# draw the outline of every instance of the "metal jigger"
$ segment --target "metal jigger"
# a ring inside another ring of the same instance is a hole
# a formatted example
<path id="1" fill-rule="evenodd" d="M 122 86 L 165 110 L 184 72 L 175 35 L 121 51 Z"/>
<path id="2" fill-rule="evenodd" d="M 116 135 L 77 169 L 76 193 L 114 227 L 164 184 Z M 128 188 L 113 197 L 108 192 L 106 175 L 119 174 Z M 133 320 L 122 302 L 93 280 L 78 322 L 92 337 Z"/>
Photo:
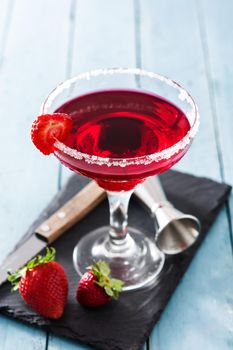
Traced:
<path id="1" fill-rule="evenodd" d="M 155 234 L 156 243 L 159 249 L 166 254 L 171 255 L 183 252 L 195 242 L 200 232 L 200 223 L 198 219 L 191 215 L 185 214 L 175 208 L 171 203 L 167 201 L 166 197 L 159 180 L 157 176 L 154 176 L 145 181 L 142 185 L 137 186 L 134 193 L 150 210 L 152 215 L 155 220 L 156 230 L 156 236 Z"/>

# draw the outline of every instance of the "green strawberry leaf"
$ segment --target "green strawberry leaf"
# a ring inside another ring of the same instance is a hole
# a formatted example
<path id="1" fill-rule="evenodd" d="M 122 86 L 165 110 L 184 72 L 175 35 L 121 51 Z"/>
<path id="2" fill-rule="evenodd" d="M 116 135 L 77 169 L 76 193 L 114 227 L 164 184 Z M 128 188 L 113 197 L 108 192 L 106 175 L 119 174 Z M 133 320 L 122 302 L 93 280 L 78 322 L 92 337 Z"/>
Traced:
<path id="1" fill-rule="evenodd" d="M 121 292 L 123 287 L 124 283 L 122 280 L 118 279 L 111 279 L 112 284 L 112 288 L 116 291 Z"/>
<path id="2" fill-rule="evenodd" d="M 93 272 L 96 278 L 95 283 L 96 284 L 105 290 L 105 293 L 109 296 L 114 299 L 118 299 L 119 295 L 123 288 L 124 282 L 118 279 L 110 279 L 109 275 L 111 271 L 108 264 L 104 261 L 98 261 L 93 264 L 89 269 Z"/>
<path id="3" fill-rule="evenodd" d="M 9 270 L 8 273 L 8 281 L 11 282 L 12 286 L 12 291 L 16 291 L 19 287 L 20 281 L 22 277 L 25 277 L 27 270 L 30 269 L 34 268 L 39 265 L 47 263 L 54 260 L 56 251 L 55 248 L 50 247 L 52 248 L 47 247 L 46 250 L 46 254 L 44 257 L 40 255 L 34 258 L 27 263 L 26 266 L 21 267 L 20 269 L 13 273 L 12 274 Z"/>
<path id="4" fill-rule="evenodd" d="M 104 289 L 107 295 L 111 297 L 115 296 L 114 295 L 114 292 L 113 291 L 109 286 L 105 286 Z"/>
<path id="5" fill-rule="evenodd" d="M 45 263 L 47 263 L 54 260 L 55 258 L 56 251 L 55 248 L 51 247 L 52 248 L 47 247 L 46 250 L 46 255 L 44 256 L 39 255 L 27 263 L 27 266 L 26 264 L 27 269 L 30 269 Z"/>
<path id="6" fill-rule="evenodd" d="M 97 263 L 98 267 L 100 272 L 102 272 L 100 273 L 107 276 L 109 275 L 111 271 L 108 264 L 104 261 L 100 261 L 98 262 Z"/>

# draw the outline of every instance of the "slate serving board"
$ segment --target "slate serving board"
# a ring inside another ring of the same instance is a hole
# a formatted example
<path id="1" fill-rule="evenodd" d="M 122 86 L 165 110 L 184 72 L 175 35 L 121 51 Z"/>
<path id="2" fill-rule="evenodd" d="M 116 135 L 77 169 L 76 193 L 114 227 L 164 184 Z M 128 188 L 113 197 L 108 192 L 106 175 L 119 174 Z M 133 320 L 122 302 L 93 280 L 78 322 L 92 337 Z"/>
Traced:
<path id="1" fill-rule="evenodd" d="M 0 289 L 0 312 L 4 314 L 56 334 L 88 343 L 96 349 L 111 350 L 138 350 L 143 345 L 161 314 L 178 283 L 185 271 L 220 209 L 226 200 L 231 188 L 227 185 L 218 183 L 205 178 L 200 178 L 173 171 L 168 171 L 160 176 L 165 191 L 169 200 L 179 209 L 187 213 L 193 214 L 199 218 L 202 224 L 202 230 L 198 240 L 190 249 L 183 253 L 172 257 L 167 257 L 164 268 L 157 281 L 154 285 L 148 288 L 133 292 L 123 293 L 117 302 L 112 302 L 105 306 L 97 309 L 87 309 L 78 304 L 75 300 L 75 294 L 78 278 L 72 264 L 72 251 L 78 240 L 87 232 L 97 227 L 108 223 L 108 205 L 106 201 L 93 210 L 89 215 L 70 229 L 52 245 L 57 249 L 57 259 L 64 267 L 67 273 L 69 281 L 69 296 L 63 317 L 55 321 L 48 320 L 36 314 L 25 305 L 18 293 L 10 293 L 10 287 L 8 283 L 4 284 Z M 77 175 L 73 175 L 65 186 L 55 197 L 29 229 L 18 245 L 21 245 L 24 240 L 33 233 L 35 228 L 46 218 L 56 210 L 86 184 L 87 179 Z M 131 199 L 129 214 L 129 222 L 131 226 L 140 227 L 150 235 L 154 236 L 154 223 L 148 214 L 134 198 Z"/>

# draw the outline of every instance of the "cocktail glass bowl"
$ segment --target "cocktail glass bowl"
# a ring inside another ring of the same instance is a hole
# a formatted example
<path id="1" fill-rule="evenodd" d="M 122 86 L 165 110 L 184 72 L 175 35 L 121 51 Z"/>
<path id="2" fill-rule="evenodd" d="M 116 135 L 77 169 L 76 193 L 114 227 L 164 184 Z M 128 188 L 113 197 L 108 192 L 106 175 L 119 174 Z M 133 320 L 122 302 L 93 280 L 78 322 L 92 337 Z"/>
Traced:
<path id="1" fill-rule="evenodd" d="M 182 87 L 172 80 L 153 72 L 149 72 L 138 68 L 113 68 L 111 69 L 100 69 L 81 74 L 58 85 L 49 95 L 42 106 L 42 114 L 55 112 L 66 102 L 83 95 L 97 91 L 104 91 L 118 89 L 132 90 L 155 94 L 169 101 L 178 107 L 186 116 L 190 125 L 190 129 L 181 140 L 162 151 L 137 157 L 123 158 L 100 157 L 93 154 L 86 154 L 69 147 L 61 141 L 56 141 L 54 154 L 62 164 L 74 171 L 93 179 L 103 188 L 107 191 L 110 210 L 110 225 L 98 228 L 87 234 L 79 241 L 74 249 L 73 259 L 75 268 L 80 276 L 85 272 L 87 267 L 97 260 L 105 260 L 110 264 L 112 277 L 121 279 L 125 282 L 124 290 L 132 290 L 149 285 L 154 281 L 162 269 L 165 258 L 163 253 L 157 248 L 154 240 L 137 228 L 127 227 L 127 215 L 129 200 L 135 186 L 150 176 L 163 172 L 179 161 L 188 150 L 197 131 L 199 123 L 199 118 L 197 108 L 190 94 Z"/>

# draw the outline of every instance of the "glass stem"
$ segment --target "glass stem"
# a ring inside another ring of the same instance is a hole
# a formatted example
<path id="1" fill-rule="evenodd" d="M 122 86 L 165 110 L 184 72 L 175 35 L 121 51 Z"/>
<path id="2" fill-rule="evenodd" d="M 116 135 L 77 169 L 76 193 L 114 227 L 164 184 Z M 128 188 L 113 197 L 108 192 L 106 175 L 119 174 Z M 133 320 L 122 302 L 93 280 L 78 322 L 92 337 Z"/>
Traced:
<path id="1" fill-rule="evenodd" d="M 111 244 L 118 247 L 126 244 L 127 235 L 128 229 L 128 207 L 130 198 L 134 190 L 129 190 L 131 191 L 113 192 L 107 191 L 107 195 L 109 203 L 110 211 L 110 228 L 109 232 Z"/>

